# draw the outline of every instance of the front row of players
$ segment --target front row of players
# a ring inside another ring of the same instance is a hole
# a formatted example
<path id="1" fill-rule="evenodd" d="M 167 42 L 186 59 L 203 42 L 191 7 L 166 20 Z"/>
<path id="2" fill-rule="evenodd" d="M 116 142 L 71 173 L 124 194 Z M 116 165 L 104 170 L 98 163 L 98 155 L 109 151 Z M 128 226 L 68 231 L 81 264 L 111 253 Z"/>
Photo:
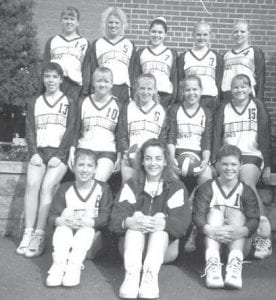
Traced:
<path id="1" fill-rule="evenodd" d="M 113 79 L 111 70 L 99 67 L 93 74 L 94 93 L 81 101 L 77 114 L 74 102 L 60 91 L 60 85 L 62 81 L 62 70 L 57 63 L 49 63 L 44 70 L 44 84 L 47 91 L 28 106 L 26 135 L 31 155 L 31 159 L 29 163 L 25 199 L 25 232 L 16 253 L 30 257 L 40 256 L 44 249 L 44 232 L 51 202 L 58 186 L 67 169 L 68 149 L 72 145 L 68 164 L 81 175 L 76 175 L 76 184 L 62 191 L 71 195 L 74 209 L 79 210 L 79 204 L 88 202 L 91 196 L 99 207 L 93 210 L 92 217 L 82 217 L 82 208 L 71 217 L 68 209 L 55 224 L 68 229 L 58 229 L 67 236 L 66 247 L 57 242 L 58 238 L 54 238 L 54 263 L 47 281 L 47 285 L 75 285 L 79 283 L 81 265 L 87 250 L 97 235 L 94 230 L 106 224 L 111 208 L 106 200 L 105 218 L 102 214 L 102 207 L 99 201 L 103 195 L 99 193 L 97 201 L 92 197 L 97 182 L 99 189 L 106 189 L 100 183 L 108 180 L 114 169 L 118 170 L 120 165 L 124 184 L 118 202 L 114 206 L 110 225 L 115 232 L 122 233 L 126 230 L 131 242 L 132 237 L 128 229 L 136 234 L 150 232 L 150 238 L 145 244 L 144 235 L 139 238 L 141 242 L 140 253 L 137 246 L 136 281 L 131 282 L 134 286 L 134 296 L 147 294 L 143 278 L 146 276 L 155 242 L 149 242 L 160 233 L 159 250 L 164 249 L 161 254 L 151 259 L 155 262 L 152 292 L 154 296 L 158 294 L 157 274 L 162 262 L 173 260 L 177 255 L 178 244 L 170 242 L 185 234 L 188 221 L 187 197 L 183 197 L 185 191 L 170 193 L 170 188 L 177 188 L 174 181 L 168 185 L 167 179 L 173 180 L 171 160 L 177 165 L 183 153 L 190 152 L 202 158 L 197 171 L 199 185 L 213 178 L 209 162 L 215 159 L 211 157 L 212 125 L 212 113 L 200 105 L 201 91 L 201 80 L 195 76 L 188 76 L 183 82 L 182 97 L 180 102 L 171 107 L 168 118 L 163 108 L 158 102 L 156 83 L 155 77 L 147 73 L 138 77 L 134 99 L 121 111 L 116 99 L 111 93 Z M 222 144 L 232 144 L 241 148 L 243 164 L 241 168 L 240 176 L 257 194 L 255 186 L 261 173 L 263 161 L 265 166 L 263 177 L 267 181 L 270 175 L 269 161 L 270 141 L 265 138 L 269 132 L 269 118 L 262 104 L 250 96 L 250 81 L 246 75 L 238 75 L 232 82 L 232 101 L 222 106 L 216 118 L 214 141 L 215 156 Z M 267 219 L 262 215 L 262 237 L 257 239 L 255 256 L 263 258 L 271 254 L 270 229 Z M 78 167 L 78 148 L 86 148 L 93 152 L 95 156 L 87 168 Z M 91 238 L 78 252 L 83 254 L 78 258 L 74 256 L 74 239 L 81 239 L 87 233 Z M 142 280 L 139 288 L 141 265 L 140 255 L 146 244 L 149 257 L 144 263 Z M 125 252 L 126 277 L 119 294 L 126 295 L 128 290 L 128 257 Z M 123 204 L 131 214 L 122 218 L 119 212 Z M 159 154 L 148 154 L 147 144 L 149 148 L 159 149 Z M 143 175 L 133 182 L 130 178 L 136 175 L 135 168 Z M 57 268 L 55 259 L 59 257 L 66 257 Z M 155 200 L 160 196 L 163 204 L 161 210 Z M 125 250 L 132 247 L 126 238 Z M 140 149 L 141 158 L 132 154 Z M 88 185 L 81 185 L 87 178 L 91 178 Z M 78 234 L 73 238 L 72 230 L 78 229 Z M 178 166 L 183 172 L 186 162 Z M 87 192 L 93 184 L 92 194 Z M 154 146 L 152 139 L 159 139 Z M 259 198 L 259 205 L 262 213 L 262 204 Z M 63 202 L 69 205 L 64 195 Z M 223 241 L 228 241 L 225 232 Z M 90 230 L 79 230 L 88 226 Z M 86 171 L 89 166 L 94 171 Z M 163 189 L 169 191 L 164 196 Z M 207 279 L 212 281 L 207 271 Z M 224 191 L 223 196 L 231 195 Z M 252 233 L 250 228 L 246 236 Z M 151 178 L 159 179 L 152 182 Z M 233 174 L 231 170 L 225 173 Z M 209 236 L 208 229 L 205 233 Z M 194 223 L 198 226 L 195 218 Z"/>

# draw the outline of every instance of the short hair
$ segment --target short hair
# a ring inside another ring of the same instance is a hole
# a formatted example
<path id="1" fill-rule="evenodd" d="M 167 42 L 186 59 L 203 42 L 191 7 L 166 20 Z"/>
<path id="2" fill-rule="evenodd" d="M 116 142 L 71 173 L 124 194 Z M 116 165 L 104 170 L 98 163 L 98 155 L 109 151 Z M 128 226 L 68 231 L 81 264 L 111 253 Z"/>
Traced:
<path id="1" fill-rule="evenodd" d="M 167 26 L 167 22 L 165 18 L 163 17 L 158 17 L 156 18 L 152 21 L 150 25 L 149 30 L 151 30 L 154 25 L 161 25 L 164 29 L 164 30 L 166 34 L 168 30 Z"/>
<path id="2" fill-rule="evenodd" d="M 248 22 L 248 21 L 241 19 L 240 20 L 236 20 L 233 26 L 233 30 L 234 29 L 236 25 L 241 24 L 243 24 L 247 26 L 248 31 L 250 31 L 250 26 Z"/>
<path id="3" fill-rule="evenodd" d="M 97 159 L 95 154 L 92 150 L 88 149 L 81 148 L 77 148 L 75 152 L 74 162 L 74 166 L 75 165 L 80 157 L 85 156 L 89 157 L 90 158 L 94 161 L 95 165 L 97 165 Z"/>
<path id="4" fill-rule="evenodd" d="M 153 96 L 153 100 L 158 103 L 159 102 L 159 98 L 157 88 L 157 83 L 156 79 L 154 75 L 150 73 L 143 73 L 145 74 L 141 74 L 137 79 L 135 83 L 135 92 L 134 99 L 133 99 L 136 104 L 139 105 L 139 99 L 137 93 L 137 91 L 140 81 L 144 80 L 151 81 L 154 83 L 154 86 L 156 90 L 156 94 Z"/>
<path id="5" fill-rule="evenodd" d="M 50 71 L 56 71 L 58 75 L 59 75 L 62 79 L 64 75 L 62 67 L 57 63 L 53 62 L 49 62 L 47 63 L 43 66 L 43 70 L 42 73 L 44 76 L 45 72 Z"/>
<path id="6" fill-rule="evenodd" d="M 242 159 L 242 153 L 240 149 L 237 146 L 228 144 L 227 145 L 223 145 L 219 150 L 217 154 L 217 161 L 221 161 L 223 157 L 233 156 L 237 158 L 241 163 Z"/>
<path id="7" fill-rule="evenodd" d="M 212 29 L 212 28 L 211 24 L 205 21 L 200 21 L 196 23 L 195 22 L 193 29 L 193 33 L 195 33 L 195 32 L 198 28 L 198 27 L 203 25 L 204 26 L 210 27 L 209 28 L 210 33 Z"/>
<path id="8" fill-rule="evenodd" d="M 202 82 L 199 76 L 195 75 L 189 75 L 183 79 L 179 82 L 179 85 L 181 93 L 183 93 L 183 91 L 187 82 L 190 81 L 196 81 L 201 89 L 202 89 Z"/>
<path id="9" fill-rule="evenodd" d="M 61 14 L 61 18 L 63 18 L 63 17 L 68 15 L 69 16 L 76 17 L 79 22 L 80 16 L 80 14 L 78 9 L 72 6 L 69 6 L 67 7 L 66 8 L 62 10 Z"/>
<path id="10" fill-rule="evenodd" d="M 97 67 L 93 74 L 92 78 L 92 82 L 94 83 L 95 77 L 100 74 L 110 74 L 111 80 L 113 84 L 113 74 L 111 70 L 112 69 L 110 69 L 106 67 Z"/>
<path id="11" fill-rule="evenodd" d="M 121 35 L 124 35 L 126 28 L 127 30 L 128 24 L 126 15 L 122 9 L 118 7 L 110 7 L 106 9 L 102 14 L 101 22 L 103 34 L 105 37 L 107 34 L 107 25 L 106 27 L 109 18 L 111 15 L 117 17 L 120 21 L 122 25 L 122 30 Z"/>
<path id="12" fill-rule="evenodd" d="M 233 84 L 237 81 L 241 81 L 245 84 L 249 86 L 251 88 L 252 88 L 252 84 L 249 76 L 245 74 L 238 74 L 235 76 L 234 77 L 231 82 L 231 88 Z"/>

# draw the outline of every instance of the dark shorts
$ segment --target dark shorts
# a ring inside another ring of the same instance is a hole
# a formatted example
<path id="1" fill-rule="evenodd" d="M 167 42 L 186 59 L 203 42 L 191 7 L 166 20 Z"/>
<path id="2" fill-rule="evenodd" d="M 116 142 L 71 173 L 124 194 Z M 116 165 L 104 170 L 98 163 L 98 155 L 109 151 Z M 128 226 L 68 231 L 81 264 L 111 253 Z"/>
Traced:
<path id="1" fill-rule="evenodd" d="M 130 99 L 130 88 L 125 84 L 121 85 L 113 85 L 112 90 L 112 94 L 116 97 L 118 98 L 119 103 L 123 104 L 124 103 L 128 103 Z"/>
<path id="2" fill-rule="evenodd" d="M 75 82 L 70 79 L 70 78 L 65 76 L 63 79 L 63 80 L 60 87 L 61 91 L 75 102 L 78 102 L 81 94 L 82 87 Z"/>
<path id="3" fill-rule="evenodd" d="M 175 151 L 175 156 L 176 158 L 181 154 L 184 152 L 190 152 L 194 153 L 200 157 L 201 159 L 201 151 L 199 151 L 188 149 L 177 148 Z"/>
<path id="4" fill-rule="evenodd" d="M 212 96 L 202 95 L 201 98 L 200 102 L 202 106 L 203 106 L 209 109 L 214 113 L 217 111 L 218 103 L 218 98 L 216 96 Z"/>
<path id="5" fill-rule="evenodd" d="M 41 147 L 39 148 L 38 148 L 37 152 L 40 156 L 41 157 L 44 164 L 47 165 L 49 161 L 52 157 L 57 157 L 56 155 L 56 154 L 58 150 L 57 148 L 49 147 Z M 68 157 L 68 155 L 63 156 L 65 157 L 58 157 L 65 165 L 67 165 Z"/>
<path id="6" fill-rule="evenodd" d="M 92 151 L 95 155 L 97 160 L 102 158 L 106 158 L 110 159 L 113 163 L 115 163 L 117 158 L 117 154 L 115 152 L 101 151 Z"/>
<path id="7" fill-rule="evenodd" d="M 260 157 L 248 155 L 242 155 L 242 163 L 243 165 L 248 164 L 252 164 L 256 165 L 261 171 L 263 168 L 263 159 L 260 158 Z"/>
<path id="8" fill-rule="evenodd" d="M 159 98 L 160 98 L 159 101 L 162 106 L 163 106 L 166 111 L 168 110 L 169 106 L 173 104 L 172 101 L 173 103 L 173 96 L 174 95 L 163 92 L 158 92 Z"/>

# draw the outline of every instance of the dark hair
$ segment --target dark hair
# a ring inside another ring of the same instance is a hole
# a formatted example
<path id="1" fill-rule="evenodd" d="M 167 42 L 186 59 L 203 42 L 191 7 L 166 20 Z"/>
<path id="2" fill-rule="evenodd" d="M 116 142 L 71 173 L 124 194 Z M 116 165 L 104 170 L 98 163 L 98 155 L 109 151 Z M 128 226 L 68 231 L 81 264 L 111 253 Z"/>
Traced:
<path id="1" fill-rule="evenodd" d="M 44 76 L 45 72 L 50 71 L 56 71 L 58 75 L 62 78 L 63 78 L 63 70 L 61 66 L 57 63 L 53 62 L 49 62 L 44 65 L 42 74 L 43 74 Z"/>
<path id="2" fill-rule="evenodd" d="M 240 149 L 237 146 L 228 144 L 227 145 L 223 145 L 219 150 L 217 154 L 217 161 L 221 161 L 223 157 L 233 156 L 237 158 L 241 163 L 242 159 L 242 153 Z"/>
<path id="3" fill-rule="evenodd" d="M 231 88 L 234 82 L 239 80 L 243 82 L 243 83 L 248 85 L 251 89 L 252 87 L 251 80 L 249 76 L 245 74 L 238 74 L 235 76 L 234 77 L 231 82 Z"/>
<path id="4" fill-rule="evenodd" d="M 95 163 L 96 166 L 97 164 L 97 160 L 96 156 L 92 150 L 81 148 L 77 148 L 75 152 L 74 165 L 77 163 L 78 159 L 82 156 L 86 156 L 92 158 Z"/>
<path id="5" fill-rule="evenodd" d="M 61 18 L 66 15 L 76 17 L 79 22 L 80 16 L 80 14 L 78 9 L 72 6 L 70 6 L 66 7 L 63 11 L 62 9 L 61 15 Z"/>
<path id="6" fill-rule="evenodd" d="M 154 19 L 151 23 L 149 29 L 150 31 L 154 25 L 161 25 L 164 29 L 166 34 L 168 30 L 165 18 L 161 17 Z"/>

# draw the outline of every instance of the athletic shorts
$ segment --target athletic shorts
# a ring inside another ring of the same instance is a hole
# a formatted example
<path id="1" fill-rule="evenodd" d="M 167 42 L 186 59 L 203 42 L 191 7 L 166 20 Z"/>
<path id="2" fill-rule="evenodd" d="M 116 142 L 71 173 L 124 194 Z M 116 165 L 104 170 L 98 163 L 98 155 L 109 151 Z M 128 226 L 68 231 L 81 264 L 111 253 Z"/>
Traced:
<path id="1" fill-rule="evenodd" d="M 242 155 L 242 163 L 243 165 L 248 164 L 253 164 L 257 166 L 260 170 L 262 170 L 264 166 L 263 159 L 259 157 L 251 155 Z"/>
<path id="2" fill-rule="evenodd" d="M 115 152 L 103 151 L 92 151 L 96 157 L 97 160 L 101 158 L 106 158 L 110 159 L 113 163 L 115 163 L 117 159 L 117 154 Z"/>
<path id="3" fill-rule="evenodd" d="M 119 103 L 124 104 L 125 104 L 129 103 L 130 97 L 130 89 L 127 84 L 123 84 L 121 85 L 113 85 L 112 90 L 112 95 L 113 95 L 118 98 Z"/>
<path id="4" fill-rule="evenodd" d="M 191 150 L 193 149 L 188 149 L 176 148 L 175 152 L 175 156 L 176 158 L 180 155 L 185 152 L 191 152 L 195 154 L 201 158 L 201 151 Z"/>
<path id="5" fill-rule="evenodd" d="M 171 106 L 173 103 L 173 96 L 174 95 L 163 92 L 158 92 L 159 97 L 159 101 L 160 103 L 166 111 L 168 110 L 169 106 Z"/>
<path id="6" fill-rule="evenodd" d="M 200 101 L 201 105 L 209 109 L 214 113 L 217 111 L 218 103 L 218 98 L 216 96 L 212 96 L 202 95 Z"/>
<path id="7" fill-rule="evenodd" d="M 57 157 L 56 155 L 56 154 L 58 150 L 57 148 L 49 147 L 39 147 L 37 151 L 37 152 L 40 156 L 41 157 L 44 164 L 47 165 L 49 161 L 52 157 Z M 68 155 L 63 156 L 65 157 L 58 157 L 65 165 L 67 165 L 68 157 Z"/>

